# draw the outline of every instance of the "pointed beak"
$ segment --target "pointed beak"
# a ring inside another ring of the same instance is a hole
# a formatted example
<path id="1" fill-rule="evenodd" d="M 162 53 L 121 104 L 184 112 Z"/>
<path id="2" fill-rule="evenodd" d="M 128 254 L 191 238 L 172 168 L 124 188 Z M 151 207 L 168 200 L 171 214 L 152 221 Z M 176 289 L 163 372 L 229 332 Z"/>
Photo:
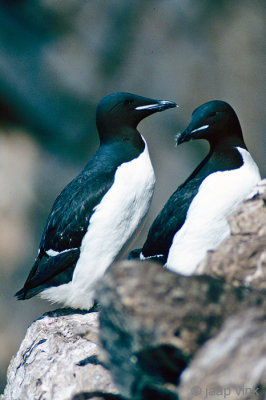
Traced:
<path id="1" fill-rule="evenodd" d="M 209 128 L 209 125 L 202 125 L 196 128 L 192 129 L 191 124 L 186 128 L 186 130 L 176 135 L 176 141 L 177 145 L 179 145 L 185 142 L 187 142 L 191 140 L 199 138 L 199 134 L 196 133 L 203 131 L 204 131 Z"/>
<path id="2" fill-rule="evenodd" d="M 152 110 L 156 111 L 157 112 L 166 110 L 166 109 L 178 107 L 176 103 L 171 101 L 165 100 L 159 100 L 154 103 L 144 105 L 136 107 L 135 110 L 139 111 Z"/>
<path id="3" fill-rule="evenodd" d="M 190 130 L 187 129 L 181 133 L 178 133 L 175 138 L 177 146 L 178 145 L 179 145 L 185 142 L 190 140 L 191 138 L 191 134 Z"/>

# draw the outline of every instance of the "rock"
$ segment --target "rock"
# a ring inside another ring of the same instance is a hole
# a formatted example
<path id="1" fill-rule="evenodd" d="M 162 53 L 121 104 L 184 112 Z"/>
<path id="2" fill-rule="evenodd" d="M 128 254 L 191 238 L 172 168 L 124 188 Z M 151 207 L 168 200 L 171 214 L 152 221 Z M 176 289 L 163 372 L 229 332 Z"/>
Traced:
<path id="1" fill-rule="evenodd" d="M 266 216 L 265 212 L 266 196 L 266 183 L 264 179 L 229 219 L 232 235 L 225 241 L 200 264 L 196 276 L 184 277 L 165 270 L 158 265 L 148 262 L 123 262 L 115 264 L 108 270 L 98 289 L 98 299 L 102 307 L 100 315 L 100 341 L 105 353 L 105 361 L 118 387 L 123 395 L 135 400 L 146 399 L 190 399 L 194 396 L 215 398 L 228 397 L 242 399 L 264 398 L 265 392 L 264 386 L 266 370 L 265 360 L 266 346 L 265 327 L 266 283 Z M 180 379 L 180 386 L 175 390 Z"/>
<path id="2" fill-rule="evenodd" d="M 109 373 L 98 361 L 99 350 L 97 345 L 98 325 L 98 312 L 73 314 L 73 310 L 63 309 L 48 313 L 31 324 L 17 353 L 12 359 L 8 369 L 7 383 L 2 400 L 27 400 L 31 399 L 60 400 L 70 400 L 76 395 L 85 397 L 94 392 L 100 397 L 100 393 L 116 394 L 117 390 L 113 384 Z"/>
<path id="3" fill-rule="evenodd" d="M 115 383 L 123 395 L 132 399 L 177 399 L 176 390 L 176 385 L 182 372 L 187 366 L 197 351 L 205 342 L 216 334 L 228 317 L 243 310 L 247 310 L 256 306 L 260 309 L 266 305 L 266 298 L 259 292 L 241 287 L 235 288 L 221 280 L 206 276 L 198 276 L 184 277 L 165 270 L 157 264 L 149 262 L 124 261 L 112 265 L 107 272 L 98 289 L 98 298 L 101 304 L 99 337 L 102 346 L 105 351 L 105 363 L 111 372 Z"/>
<path id="4" fill-rule="evenodd" d="M 178 393 L 181 400 L 200 400 L 208 397 L 212 400 L 217 400 L 223 398 L 231 400 L 246 399 L 253 400 L 265 399 L 266 389 L 266 310 L 259 307 L 255 307 L 241 312 L 228 318 L 223 325 L 220 331 L 214 338 L 210 340 L 201 348 L 192 362 L 182 375 Z"/>
<path id="5" fill-rule="evenodd" d="M 199 274 L 205 273 L 214 277 L 223 278 L 228 282 L 236 286 L 242 285 L 249 286 L 259 289 L 266 289 L 266 192 L 266 178 L 259 183 L 247 200 L 243 202 L 233 214 L 229 217 L 229 221 L 231 228 L 231 236 L 226 240 L 214 251 L 209 253 L 208 255 L 199 266 L 197 272 Z"/>

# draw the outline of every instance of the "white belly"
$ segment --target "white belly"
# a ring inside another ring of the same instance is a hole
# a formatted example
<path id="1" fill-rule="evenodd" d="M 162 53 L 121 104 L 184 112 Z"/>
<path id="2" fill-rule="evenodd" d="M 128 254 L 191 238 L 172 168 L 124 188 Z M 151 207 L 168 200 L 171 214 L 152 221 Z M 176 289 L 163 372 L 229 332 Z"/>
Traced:
<path id="1" fill-rule="evenodd" d="M 230 227 L 227 221 L 227 217 L 232 213 L 240 202 L 248 196 L 252 189 L 261 180 L 258 168 L 249 153 L 245 149 L 237 148 L 243 158 L 244 164 L 238 169 L 220 172 L 216 172 L 208 176 L 202 183 L 197 194 L 190 205 L 184 225 L 181 228 L 175 235 L 170 249 L 166 265 L 167 269 L 186 275 L 192 274 L 195 270 L 198 264 L 204 257 L 207 251 L 215 249 L 224 239 L 230 235 Z"/>
<path id="2" fill-rule="evenodd" d="M 145 148 L 139 157 L 121 165 L 116 172 L 114 182 L 112 186 L 95 209 L 90 221 L 89 228 L 82 241 L 80 257 L 75 268 L 72 281 L 70 283 L 48 289 L 42 292 L 41 296 L 56 302 L 61 302 L 68 306 L 89 309 L 92 305 L 95 284 L 123 249 L 128 241 L 130 241 L 145 217 L 149 209 L 154 189 L 155 179 L 153 168 L 149 156 L 147 145 L 145 142 Z"/>

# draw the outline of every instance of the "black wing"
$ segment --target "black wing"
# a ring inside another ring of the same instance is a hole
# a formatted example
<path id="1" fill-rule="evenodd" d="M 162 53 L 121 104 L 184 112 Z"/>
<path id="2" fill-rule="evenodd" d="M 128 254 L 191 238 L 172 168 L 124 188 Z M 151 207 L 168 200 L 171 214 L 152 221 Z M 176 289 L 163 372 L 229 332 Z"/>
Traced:
<path id="1" fill-rule="evenodd" d="M 31 297 L 48 287 L 55 286 L 69 282 L 72 278 L 74 268 L 79 257 L 80 246 L 84 235 L 85 234 L 95 207 L 101 200 L 111 186 L 114 180 L 115 171 L 117 166 L 107 162 L 105 170 L 103 170 L 102 160 L 96 153 L 96 157 L 92 158 L 82 172 L 72 181 L 63 190 L 56 200 L 48 217 L 47 221 L 40 244 L 39 254 L 31 270 L 23 288 L 15 294 L 19 299 L 23 299 Z M 46 251 L 51 250 L 61 253 L 55 256 L 49 256 Z"/>
<path id="2" fill-rule="evenodd" d="M 181 228 L 185 221 L 188 209 L 194 197 L 198 190 L 201 180 L 193 180 L 183 187 L 178 188 L 169 199 L 162 210 L 154 221 L 150 229 L 146 240 L 142 249 L 142 253 L 145 258 L 155 256 L 159 256 L 166 260 L 175 233 Z"/>
<path id="3" fill-rule="evenodd" d="M 80 247 L 82 239 L 88 227 L 90 219 L 94 211 L 95 207 L 101 200 L 113 183 L 115 171 L 107 171 L 99 173 L 90 173 L 89 176 L 81 174 L 70 183 L 61 193 L 56 200 L 48 218 L 43 234 L 40 245 L 40 250 L 48 251 L 50 249 L 60 252 L 66 250 Z"/>
<path id="4" fill-rule="evenodd" d="M 198 191 L 199 187 L 204 179 L 213 172 L 235 169 L 240 167 L 243 163 L 242 158 L 237 149 L 232 148 L 213 153 L 212 149 L 209 153 L 193 172 L 182 185 L 180 185 L 167 202 L 162 210 L 154 221 L 150 229 L 142 250 L 143 257 L 149 257 L 157 255 L 162 255 L 163 258 L 166 259 L 175 234 L 182 226 L 184 224 L 188 210 L 193 199 Z"/>

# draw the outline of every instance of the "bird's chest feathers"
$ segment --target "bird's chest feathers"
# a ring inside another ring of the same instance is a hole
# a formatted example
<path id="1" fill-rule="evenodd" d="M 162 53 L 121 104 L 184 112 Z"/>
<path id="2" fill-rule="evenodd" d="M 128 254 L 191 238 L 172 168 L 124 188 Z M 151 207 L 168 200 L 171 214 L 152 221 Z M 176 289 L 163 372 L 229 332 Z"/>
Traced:
<path id="1" fill-rule="evenodd" d="M 118 220 L 122 221 L 126 224 L 133 220 L 135 215 L 138 218 L 142 213 L 146 213 L 148 207 L 152 196 L 155 182 L 154 172 L 151 164 L 147 148 L 147 145 L 143 152 L 136 158 L 119 166 L 116 172 L 114 182 L 110 190 L 109 190 L 95 210 L 95 216 L 107 212 L 109 213 L 108 209 L 112 208 Z"/>
<path id="2" fill-rule="evenodd" d="M 216 172 L 211 174 L 202 182 L 196 195 L 191 203 L 184 223 L 180 230 L 174 236 L 173 243 L 168 256 L 167 264 L 172 267 L 176 272 L 187 273 L 191 273 L 197 264 L 202 258 L 207 250 L 213 249 L 230 234 L 230 229 L 227 218 L 244 198 L 248 196 L 254 186 L 259 182 L 260 178 L 259 171 L 251 156 L 246 150 L 237 148 L 243 159 L 243 165 L 236 169 Z"/>
<path id="3" fill-rule="evenodd" d="M 125 244 L 133 235 L 148 211 L 154 190 L 155 178 L 148 151 L 147 145 L 143 152 L 136 158 L 129 162 L 124 163 L 119 166 L 116 171 L 113 184 L 109 190 L 95 208 L 81 246 L 81 256 L 76 268 L 75 275 L 78 275 L 78 271 L 87 268 L 91 269 L 93 264 L 97 265 L 97 269 L 106 269 Z"/>
<path id="4" fill-rule="evenodd" d="M 198 220 L 212 221 L 213 224 L 217 220 L 225 218 L 235 209 L 236 205 L 246 197 L 254 186 L 260 179 L 260 175 L 257 166 L 250 155 L 245 149 L 237 148 L 243 159 L 243 165 L 240 167 L 235 169 L 215 172 L 208 176 L 202 183 L 197 194 L 193 200 L 188 211 L 187 218 L 191 218 L 193 217 Z"/>

